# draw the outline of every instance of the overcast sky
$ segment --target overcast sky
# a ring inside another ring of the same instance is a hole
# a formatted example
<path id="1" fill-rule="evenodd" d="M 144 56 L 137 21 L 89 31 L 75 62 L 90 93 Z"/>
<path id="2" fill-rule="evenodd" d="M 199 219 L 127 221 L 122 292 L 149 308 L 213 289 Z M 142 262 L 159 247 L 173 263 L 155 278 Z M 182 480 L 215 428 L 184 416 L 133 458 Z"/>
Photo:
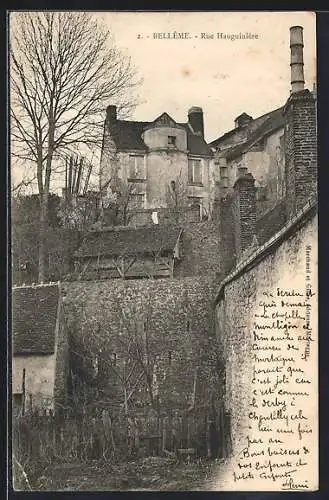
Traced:
<path id="1" fill-rule="evenodd" d="M 304 28 L 304 57 L 306 86 L 311 89 L 315 80 L 316 64 L 315 60 L 316 48 L 315 14 L 308 12 L 169 12 L 99 12 L 95 14 L 105 22 L 113 32 L 116 44 L 128 53 L 144 78 L 144 84 L 140 91 L 141 101 L 133 116 L 137 120 L 152 120 L 166 110 L 176 121 L 185 121 L 188 108 L 194 105 L 203 107 L 206 138 L 211 141 L 232 128 L 234 118 L 244 111 L 254 117 L 258 116 L 283 105 L 289 95 L 290 85 L 290 67 L 289 26 L 300 25 Z M 234 34 L 245 33 L 258 34 L 258 39 L 246 40 L 200 39 L 201 33 L 218 33 Z M 192 39 L 185 40 L 153 39 L 153 32 L 190 32 Z"/>

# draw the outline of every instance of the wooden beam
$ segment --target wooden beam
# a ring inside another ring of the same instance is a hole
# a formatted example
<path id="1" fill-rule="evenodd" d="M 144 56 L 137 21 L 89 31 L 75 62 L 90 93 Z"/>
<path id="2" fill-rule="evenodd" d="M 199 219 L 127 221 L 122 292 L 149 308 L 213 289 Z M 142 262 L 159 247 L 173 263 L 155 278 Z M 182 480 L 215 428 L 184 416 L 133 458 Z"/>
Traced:
<path id="1" fill-rule="evenodd" d="M 181 235 L 183 231 L 183 229 L 181 229 L 178 236 L 174 249 L 173 256 L 175 259 L 179 259 L 181 258 L 180 253 L 180 241 Z"/>
<path id="2" fill-rule="evenodd" d="M 124 279 L 125 276 L 124 263 L 122 263 L 122 258 L 120 257 L 117 259 L 111 259 L 121 278 Z M 120 261 L 121 259 L 121 263 Z"/>
<path id="3" fill-rule="evenodd" d="M 84 187 L 83 191 L 83 195 L 85 195 L 87 193 L 90 177 L 92 169 L 92 164 L 89 164 L 87 176 L 86 178 Z"/>
<path id="4" fill-rule="evenodd" d="M 136 261 L 136 257 L 132 257 L 129 261 L 128 259 L 128 262 L 126 266 L 125 267 L 125 273 L 127 272 Z"/>

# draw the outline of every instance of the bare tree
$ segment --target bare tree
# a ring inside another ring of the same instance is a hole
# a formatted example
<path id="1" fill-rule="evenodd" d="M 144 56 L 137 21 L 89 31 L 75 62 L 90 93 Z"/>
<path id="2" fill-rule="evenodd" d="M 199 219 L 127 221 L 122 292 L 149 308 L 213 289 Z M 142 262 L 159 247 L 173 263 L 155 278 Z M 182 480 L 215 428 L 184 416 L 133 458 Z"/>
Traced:
<path id="1" fill-rule="evenodd" d="M 138 208 L 134 205 L 133 200 L 134 195 L 140 194 L 138 190 L 139 184 L 133 180 L 135 179 L 129 179 L 129 181 L 125 181 L 113 173 L 110 179 L 103 185 L 102 208 L 102 215 L 104 219 L 106 219 L 105 212 L 111 210 L 115 215 L 115 224 L 127 226 L 131 220 L 131 219 Z M 114 219 L 112 215 L 110 219 Z"/>
<path id="2" fill-rule="evenodd" d="M 103 131 L 103 111 L 110 101 L 117 103 L 119 112 L 124 113 L 130 110 L 135 104 L 133 92 L 140 83 L 130 59 L 122 54 L 111 42 L 110 32 L 87 12 L 46 12 L 19 12 L 11 15 L 10 53 L 11 128 L 12 154 L 31 163 L 34 176 L 36 172 L 40 204 L 39 282 L 45 279 L 45 243 L 43 235 L 47 222 L 47 205 L 51 179 L 56 161 L 61 155 L 70 153 L 79 146 L 84 145 L 90 148 L 101 147 Z"/>
<path id="3" fill-rule="evenodd" d="M 178 223 L 180 218 L 179 215 L 180 210 L 187 207 L 187 185 L 186 181 L 183 176 L 181 170 L 177 177 L 171 181 L 167 187 L 166 198 L 167 206 L 171 212 L 171 215 L 174 222 Z"/>
<path id="4" fill-rule="evenodd" d="M 187 183 L 183 176 L 181 170 L 175 179 L 173 179 L 167 187 L 167 194 L 166 198 L 168 208 L 177 209 L 181 207 L 186 207 L 187 203 Z"/>

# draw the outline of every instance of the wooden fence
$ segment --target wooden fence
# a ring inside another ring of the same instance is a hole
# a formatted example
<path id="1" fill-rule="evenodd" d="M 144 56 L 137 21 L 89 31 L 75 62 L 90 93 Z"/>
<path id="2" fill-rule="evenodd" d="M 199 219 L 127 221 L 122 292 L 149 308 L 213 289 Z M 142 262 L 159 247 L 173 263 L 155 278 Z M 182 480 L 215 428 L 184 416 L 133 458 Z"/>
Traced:
<path id="1" fill-rule="evenodd" d="M 205 456 L 211 457 L 225 455 L 227 448 L 226 435 L 223 429 L 218 429 L 214 420 L 192 414 L 180 414 L 155 416 L 151 415 L 131 416 L 122 415 L 114 418 L 105 410 L 97 416 L 85 415 L 78 416 L 66 415 L 40 414 L 36 413 L 21 415 L 13 419 L 13 451 L 15 455 L 21 462 L 26 463 L 36 460 L 67 462 L 77 460 L 84 461 L 92 459 L 121 460 L 127 460 L 139 457 L 165 454 L 170 453 L 180 456 L 196 457 Z"/>

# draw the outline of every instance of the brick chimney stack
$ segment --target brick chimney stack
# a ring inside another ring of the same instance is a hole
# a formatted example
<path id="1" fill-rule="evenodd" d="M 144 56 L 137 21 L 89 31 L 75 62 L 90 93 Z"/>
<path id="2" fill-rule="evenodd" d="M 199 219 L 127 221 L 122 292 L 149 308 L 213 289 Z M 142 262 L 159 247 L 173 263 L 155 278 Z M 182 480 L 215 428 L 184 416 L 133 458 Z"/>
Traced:
<path id="1" fill-rule="evenodd" d="M 225 196 L 220 198 L 219 205 L 219 212 L 220 234 L 221 234 L 220 241 L 220 257 L 221 271 L 224 277 L 230 272 L 236 263 L 235 242 L 235 229 L 233 212 L 234 194 L 228 191 Z"/>
<path id="2" fill-rule="evenodd" d="M 238 177 L 234 185 L 234 191 L 233 212 L 234 224 L 235 246 L 237 262 L 241 259 L 243 252 L 252 245 L 256 232 L 256 195 L 255 180 L 251 173 L 246 172 L 246 169 L 241 168 L 239 172 Z"/>
<path id="3" fill-rule="evenodd" d="M 303 29 L 299 27 L 291 27 L 290 32 L 291 62 L 291 94 L 284 108 L 283 112 L 286 118 L 284 137 L 285 171 L 287 216 L 291 217 L 306 204 L 309 198 L 317 194 L 317 135 L 316 112 L 316 102 L 311 91 L 304 88 L 303 55 Z"/>

